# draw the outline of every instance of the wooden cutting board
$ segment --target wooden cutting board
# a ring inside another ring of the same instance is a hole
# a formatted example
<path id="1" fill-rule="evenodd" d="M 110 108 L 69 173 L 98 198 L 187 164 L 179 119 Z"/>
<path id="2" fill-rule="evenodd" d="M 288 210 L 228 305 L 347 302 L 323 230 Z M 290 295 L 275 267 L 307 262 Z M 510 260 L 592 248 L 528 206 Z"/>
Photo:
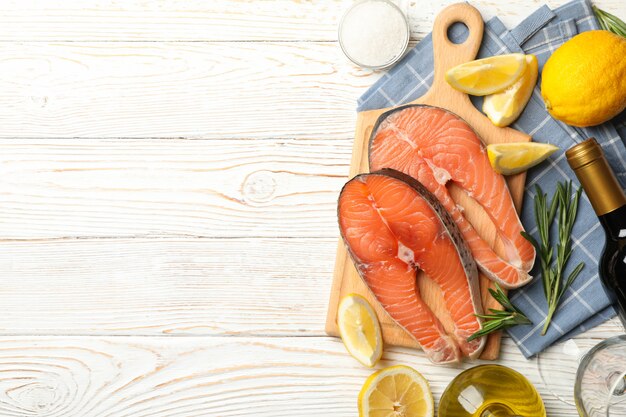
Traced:
<path id="1" fill-rule="evenodd" d="M 469 96 L 451 88 L 445 80 L 445 71 L 459 64 L 475 59 L 482 40 L 484 24 L 479 11 L 465 2 L 447 6 L 435 19 L 432 35 L 435 66 L 433 85 L 427 93 L 411 103 L 438 106 L 454 112 L 470 124 L 486 144 L 508 142 L 524 142 L 532 140 L 529 136 L 513 129 L 496 127 L 470 103 Z M 350 293 L 358 293 L 367 298 L 375 309 L 381 323 L 385 344 L 418 348 L 418 343 L 400 326 L 396 324 L 376 300 L 358 274 L 340 238 L 337 254 L 326 326 L 326 331 L 329 335 L 338 336 L 336 319 L 338 304 L 342 297 Z M 381 114 L 391 109 L 385 108 L 358 113 L 350 173 L 350 177 L 368 171 L 368 142 L 375 123 Z M 450 191 L 454 199 L 465 208 L 465 215 L 481 236 L 488 241 L 499 255 L 504 255 L 493 224 L 481 207 L 458 188 L 451 186 Z M 452 332 L 452 322 L 445 308 L 443 298 L 438 286 L 420 271 L 417 277 L 421 293 L 425 301 L 440 319 L 447 331 Z M 518 213 L 521 207 L 524 191 L 525 173 L 506 178 Z M 464 23 L 469 30 L 468 38 L 461 44 L 454 44 L 447 37 L 448 28 L 455 22 Z M 493 360 L 499 356 L 501 334 L 497 332 L 490 336 L 481 358 Z M 492 283 L 480 273 L 481 290 L 484 309 L 500 307 L 490 296 L 487 289 Z"/>

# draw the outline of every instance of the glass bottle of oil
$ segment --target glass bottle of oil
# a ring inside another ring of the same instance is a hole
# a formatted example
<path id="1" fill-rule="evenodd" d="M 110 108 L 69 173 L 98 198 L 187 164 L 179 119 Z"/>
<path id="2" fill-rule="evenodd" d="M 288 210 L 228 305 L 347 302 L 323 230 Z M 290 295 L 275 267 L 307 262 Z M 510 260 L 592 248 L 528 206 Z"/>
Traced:
<path id="1" fill-rule="evenodd" d="M 445 390 L 440 401 L 438 417 L 546 417 L 545 407 L 540 396 L 532 384 L 521 374 L 507 367 L 499 365 L 482 365 L 467 370 L 458 375 Z"/>

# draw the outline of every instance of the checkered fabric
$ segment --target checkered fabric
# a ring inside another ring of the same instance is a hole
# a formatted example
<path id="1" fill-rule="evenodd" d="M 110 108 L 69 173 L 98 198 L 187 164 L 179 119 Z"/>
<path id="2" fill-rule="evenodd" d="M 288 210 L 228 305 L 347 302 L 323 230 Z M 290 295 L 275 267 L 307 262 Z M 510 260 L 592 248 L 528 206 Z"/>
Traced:
<path id="1" fill-rule="evenodd" d="M 546 317 L 547 308 L 541 280 L 538 276 L 528 285 L 511 293 L 511 300 L 533 321 L 533 325 L 517 326 L 508 330 L 509 334 L 526 357 L 531 357 L 554 343 L 595 326 L 616 315 L 598 277 L 598 262 L 604 242 L 604 233 L 587 198 L 583 193 L 577 221 L 572 234 L 574 251 L 570 263 L 570 269 L 581 261 L 587 264 L 581 274 L 564 295 L 547 334 L 541 337 L 540 332 Z M 555 120 L 546 111 L 537 86 L 528 105 L 512 127 L 531 135 L 534 141 L 554 144 L 562 148 L 542 164 L 528 171 L 524 208 L 521 217 L 527 231 L 536 236 L 533 202 L 536 183 L 551 197 L 558 181 L 572 180 L 579 185 L 566 160 L 564 150 L 589 137 L 596 137 L 601 144 L 622 185 L 626 187 L 626 111 L 611 122 L 592 128 L 580 129 L 567 126 Z M 536 55 L 541 69 L 552 52 L 566 41 L 578 33 L 599 28 L 589 3 L 585 0 L 575 0 L 554 10 L 544 6 L 533 13 L 514 29 L 509 31 L 497 17 L 487 21 L 479 57 L 518 52 Z M 432 38 L 428 35 L 358 100 L 358 111 L 403 104 L 424 95 L 432 83 L 433 77 Z M 449 35 L 453 41 L 459 42 L 466 38 L 466 27 L 458 24 L 451 28 Z M 471 98 L 477 108 L 481 109 L 481 98 Z M 540 271 L 537 264 L 532 274 L 539 276 Z"/>

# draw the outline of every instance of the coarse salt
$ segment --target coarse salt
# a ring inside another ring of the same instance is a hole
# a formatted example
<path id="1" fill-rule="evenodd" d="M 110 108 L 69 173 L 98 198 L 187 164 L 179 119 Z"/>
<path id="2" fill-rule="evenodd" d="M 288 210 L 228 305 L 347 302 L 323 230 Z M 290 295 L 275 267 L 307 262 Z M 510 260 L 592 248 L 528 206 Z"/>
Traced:
<path id="1" fill-rule="evenodd" d="M 394 62 L 402 55 L 408 45 L 409 32 L 407 22 L 402 12 L 393 4 L 385 0 L 366 0 L 357 3 L 347 12 L 342 21 L 339 34 L 340 42 L 345 54 L 354 62 L 362 66 L 374 68 L 379 68 L 387 66 Z"/>

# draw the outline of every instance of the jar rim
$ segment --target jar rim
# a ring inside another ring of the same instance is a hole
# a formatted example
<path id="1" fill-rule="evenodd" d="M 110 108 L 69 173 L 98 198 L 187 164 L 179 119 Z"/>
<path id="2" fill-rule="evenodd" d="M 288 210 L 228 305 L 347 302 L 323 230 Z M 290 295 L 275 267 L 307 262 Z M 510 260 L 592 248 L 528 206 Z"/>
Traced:
<path id="1" fill-rule="evenodd" d="M 410 40 L 410 29 L 408 17 L 405 14 L 397 5 L 389 0 L 357 0 L 346 10 L 340 20 L 338 30 L 338 42 L 345 56 L 353 63 L 358 66 L 366 69 L 377 70 L 388 68 L 400 60 L 406 51 Z M 342 29 L 344 22 L 351 12 L 357 7 L 365 3 L 371 3 L 375 2 L 387 4 L 397 11 L 402 18 L 405 24 L 405 37 L 401 51 L 388 62 L 380 65 L 368 65 L 362 63 L 350 56 L 344 45 L 342 38 Z"/>

